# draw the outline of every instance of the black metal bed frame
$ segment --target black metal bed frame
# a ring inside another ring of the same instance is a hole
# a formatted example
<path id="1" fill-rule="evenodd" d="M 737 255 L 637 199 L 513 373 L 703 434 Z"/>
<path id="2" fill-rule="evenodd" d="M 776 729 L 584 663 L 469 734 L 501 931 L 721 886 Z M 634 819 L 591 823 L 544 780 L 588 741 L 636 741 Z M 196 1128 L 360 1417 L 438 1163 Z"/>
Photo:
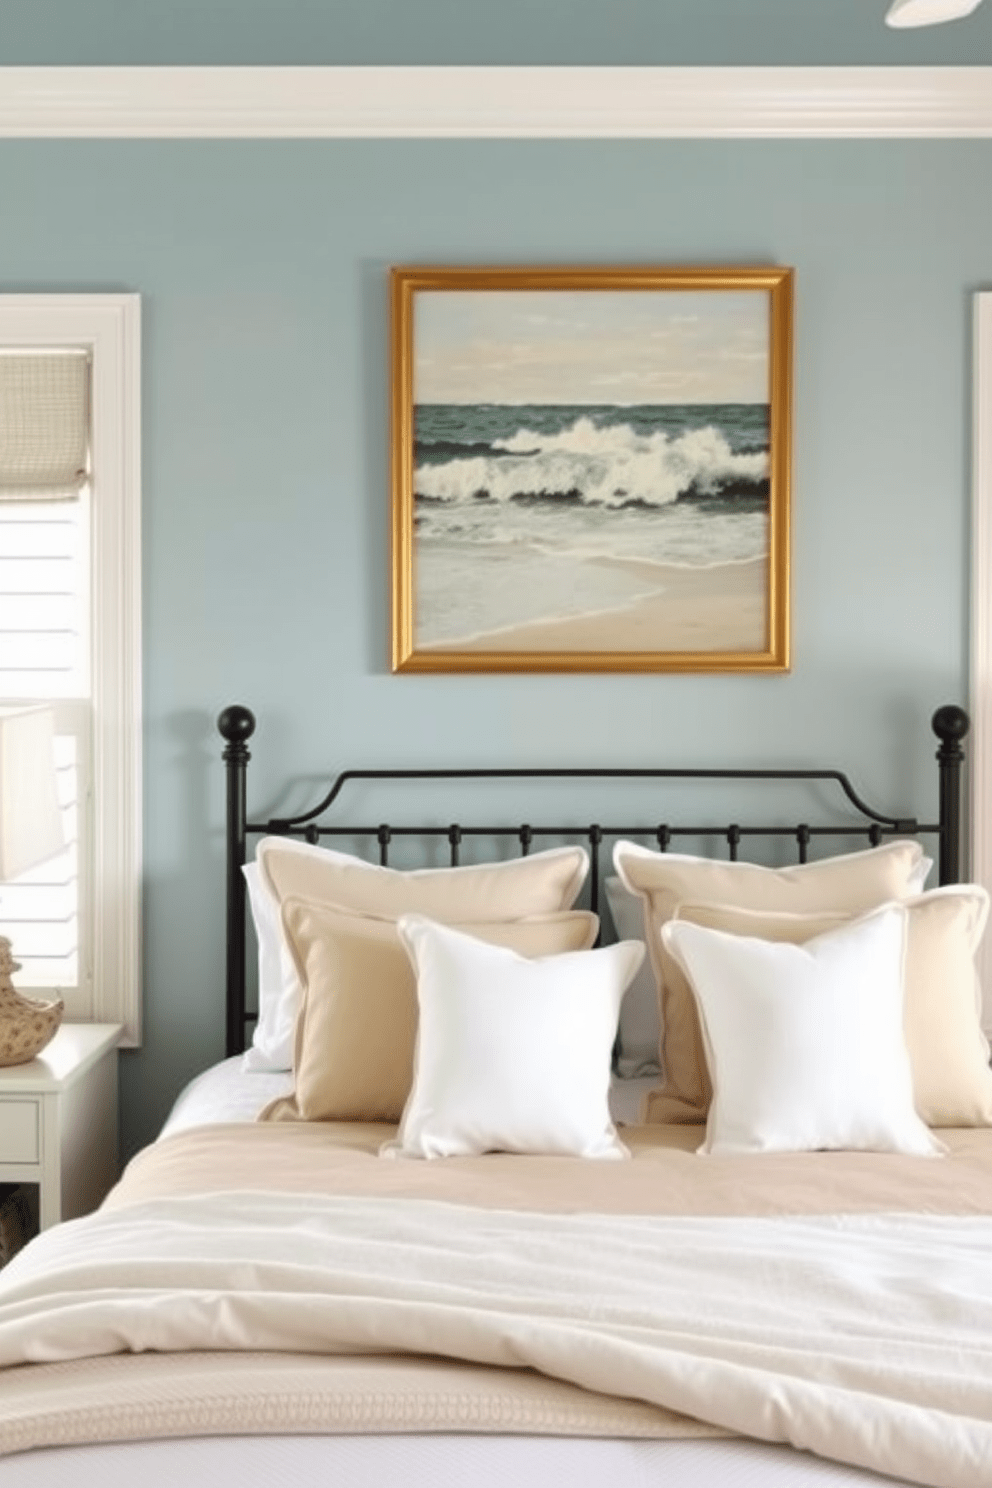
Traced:
<path id="1" fill-rule="evenodd" d="M 467 768 L 346 770 L 335 777 L 323 798 L 308 811 L 259 823 L 248 819 L 246 781 L 255 717 L 247 707 L 232 704 L 219 715 L 217 726 L 225 742 L 223 757 L 226 768 L 227 915 L 226 1046 L 228 1056 L 246 1048 L 248 1026 L 256 1016 L 246 1006 L 246 892 L 242 868 L 247 860 L 247 839 L 251 833 L 296 836 L 317 844 L 322 837 L 367 837 L 377 842 L 380 863 L 388 863 L 390 841 L 401 835 L 448 840 L 451 865 L 458 865 L 462 840 L 471 836 L 515 840 L 524 856 L 540 837 L 587 841 L 591 858 L 590 909 L 599 911 L 600 851 L 604 838 L 652 838 L 663 852 L 679 836 L 724 842 L 731 861 L 737 861 L 742 838 L 780 838 L 794 842 L 799 863 L 806 862 L 813 837 L 856 838 L 863 834 L 875 846 L 886 836 L 935 836 L 938 840 L 938 872 L 941 885 L 960 881 L 962 837 L 961 770 L 965 757 L 962 742 L 970 727 L 968 713 L 953 704 L 941 707 L 933 714 L 932 727 L 938 741 L 939 806 L 937 822 L 921 822 L 913 817 L 893 817 L 876 810 L 861 798 L 842 771 L 832 769 L 594 768 Z M 827 825 L 700 825 L 682 824 L 557 826 L 549 825 L 492 826 L 452 824 L 448 826 L 366 825 L 319 822 L 349 783 L 357 781 L 543 780 L 680 780 L 794 782 L 833 782 L 861 818 Z"/>

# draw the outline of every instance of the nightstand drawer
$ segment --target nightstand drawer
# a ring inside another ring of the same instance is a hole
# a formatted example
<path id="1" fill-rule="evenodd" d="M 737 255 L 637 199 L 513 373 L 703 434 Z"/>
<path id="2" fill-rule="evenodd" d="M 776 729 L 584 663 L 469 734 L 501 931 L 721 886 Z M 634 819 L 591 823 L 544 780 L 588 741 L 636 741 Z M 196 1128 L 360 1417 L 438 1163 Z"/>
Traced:
<path id="1" fill-rule="evenodd" d="M 18 1163 L 33 1164 L 39 1161 L 40 1143 L 39 1137 L 40 1117 L 39 1102 L 31 1099 L 0 1099 L 0 1163 Z"/>
<path id="2" fill-rule="evenodd" d="M 18 1066 L 0 1067 L 0 1182 L 22 1184 L 37 1188 L 40 1229 L 96 1209 L 118 1176 L 117 1047 L 122 1027 L 116 1024 L 63 1023 L 52 1040 L 35 1059 Z"/>

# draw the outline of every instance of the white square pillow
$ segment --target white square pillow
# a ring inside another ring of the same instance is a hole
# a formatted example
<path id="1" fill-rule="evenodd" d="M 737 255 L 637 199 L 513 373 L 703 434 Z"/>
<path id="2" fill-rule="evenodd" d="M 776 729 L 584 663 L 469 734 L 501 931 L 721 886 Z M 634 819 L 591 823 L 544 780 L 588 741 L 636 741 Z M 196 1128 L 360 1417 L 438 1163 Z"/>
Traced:
<path id="1" fill-rule="evenodd" d="M 670 921 L 661 928 L 662 941 L 684 970 L 698 1004 L 713 1092 L 702 1153 L 718 1154 L 843 1149 L 934 1155 L 943 1150 L 915 1112 L 910 1064 L 903 1033 L 903 996 L 907 911 L 893 903 L 799 945 L 730 934 L 683 921 Z"/>
<path id="2" fill-rule="evenodd" d="M 643 945 L 624 942 L 604 948 L 530 959 L 418 916 L 403 916 L 396 927 L 416 972 L 419 1015 L 414 1081 L 395 1142 L 384 1145 L 382 1155 L 427 1158 L 502 1151 L 616 1159 L 629 1155 L 618 1138 L 608 1107 L 611 1056 L 623 994 L 644 958 Z"/>
<path id="3" fill-rule="evenodd" d="M 258 1016 L 251 1045 L 242 1060 L 245 1070 L 289 1070 L 293 1063 L 296 1022 L 303 993 L 293 958 L 283 936 L 280 905 L 289 896 L 330 904 L 359 913 L 391 917 L 407 911 L 429 914 L 446 922 L 501 921 L 554 913 L 571 908 L 588 870 L 588 853 L 580 846 L 557 848 L 518 858 L 454 868 L 399 870 L 374 864 L 353 855 L 283 837 L 263 837 L 256 847 L 256 861 L 243 867 L 258 944 Z"/>
<path id="4" fill-rule="evenodd" d="M 981 1026 L 981 994 L 975 960 L 989 913 L 989 894 L 975 883 L 941 887 L 902 901 L 907 917 L 903 1022 L 917 1113 L 929 1127 L 992 1126 L 992 1070 L 989 1065 L 989 1045 Z M 822 911 L 801 915 L 736 909 L 726 905 L 680 904 L 672 919 L 763 940 L 801 944 L 860 917 Z"/>

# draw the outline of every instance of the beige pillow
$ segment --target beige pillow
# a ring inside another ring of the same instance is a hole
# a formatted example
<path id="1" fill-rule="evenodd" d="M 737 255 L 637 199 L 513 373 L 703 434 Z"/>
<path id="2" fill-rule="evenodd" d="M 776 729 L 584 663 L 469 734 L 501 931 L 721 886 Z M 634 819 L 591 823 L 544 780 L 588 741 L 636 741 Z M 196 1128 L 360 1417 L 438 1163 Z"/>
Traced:
<path id="1" fill-rule="evenodd" d="M 660 929 L 681 902 L 718 904 L 749 909 L 801 913 L 829 910 L 851 915 L 918 892 L 923 852 L 918 842 L 898 841 L 865 851 L 781 869 L 653 851 L 623 839 L 614 845 L 614 866 L 625 886 L 642 897 L 645 920 L 645 936 L 658 991 L 661 1028 L 660 1062 L 665 1084 L 647 1102 L 651 1122 L 703 1123 L 712 1096 L 695 1001 L 685 979 L 661 943 Z"/>
<path id="2" fill-rule="evenodd" d="M 269 837 L 261 839 L 255 852 L 263 881 L 277 902 L 292 897 L 392 919 L 411 912 L 447 923 L 501 921 L 567 910 L 572 906 L 588 871 L 588 853 L 580 846 L 564 847 L 495 863 L 404 871 L 372 864 L 342 852 Z"/>
<path id="3" fill-rule="evenodd" d="M 346 909 L 289 898 L 282 905 L 282 924 L 304 991 L 296 1029 L 294 1095 L 276 1100 L 262 1111 L 259 1120 L 315 1120 L 399 1121 L 412 1085 L 417 1022 L 416 976 L 393 919 L 354 914 Z M 598 918 L 590 913 L 575 911 L 504 921 L 457 921 L 456 928 L 479 939 L 534 957 L 588 949 L 597 937 Z"/>
<path id="4" fill-rule="evenodd" d="M 931 1127 L 992 1125 L 992 1070 L 989 1066 L 989 1046 L 981 1027 L 981 994 L 974 960 L 989 913 L 989 895 L 977 884 L 944 887 L 902 902 L 907 914 L 903 1029 L 912 1073 L 914 1103 L 919 1117 Z M 722 905 L 679 905 L 671 919 L 760 940 L 801 944 L 850 922 L 855 916 L 825 912 L 801 915 L 731 909 Z M 673 957 L 673 967 L 683 976 Z"/>

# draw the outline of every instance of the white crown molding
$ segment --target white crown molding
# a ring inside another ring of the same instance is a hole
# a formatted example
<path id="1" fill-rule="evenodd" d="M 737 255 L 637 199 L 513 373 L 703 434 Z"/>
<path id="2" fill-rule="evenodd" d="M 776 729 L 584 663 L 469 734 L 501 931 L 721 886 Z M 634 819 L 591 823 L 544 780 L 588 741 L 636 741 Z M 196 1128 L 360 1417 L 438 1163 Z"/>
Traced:
<path id="1" fill-rule="evenodd" d="M 594 67 L 498 66 L 0 67 L 0 138 L 814 138 L 984 137 L 992 135 L 992 67 Z"/>
<path id="2" fill-rule="evenodd" d="M 975 295 L 973 402 L 972 613 L 971 662 L 971 710 L 973 733 L 970 743 L 971 875 L 992 892 L 992 292 Z M 992 1029 L 992 943 L 986 934 L 979 953 L 980 984 L 985 988 L 984 1022 L 987 1029 Z"/>

